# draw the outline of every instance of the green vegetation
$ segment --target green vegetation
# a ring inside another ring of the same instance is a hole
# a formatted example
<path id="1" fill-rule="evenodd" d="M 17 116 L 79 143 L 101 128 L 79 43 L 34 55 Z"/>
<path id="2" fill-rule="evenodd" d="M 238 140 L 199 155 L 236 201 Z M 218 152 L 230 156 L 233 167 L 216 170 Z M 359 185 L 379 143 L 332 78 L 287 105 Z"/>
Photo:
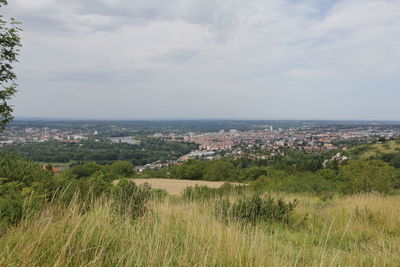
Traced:
<path id="1" fill-rule="evenodd" d="M 286 203 L 281 199 L 277 200 L 270 196 L 263 198 L 258 195 L 253 195 L 252 197 L 239 200 L 233 203 L 226 199 L 221 200 L 216 203 L 215 210 L 216 216 L 224 220 L 231 219 L 247 222 L 256 223 L 261 221 L 289 223 L 291 216 L 291 214 L 297 205 L 297 199 L 292 202 Z"/>
<path id="2" fill-rule="evenodd" d="M 163 190 L 152 190 L 148 185 L 138 186 L 128 178 L 134 175 L 132 161 L 118 161 L 105 166 L 91 161 L 75 166 L 56 175 L 48 168 L 11 154 L 0 154 L 0 265 L 45 266 L 63 265 L 72 266 L 90 265 L 101 266 L 130 265 L 147 266 L 269 266 L 295 265 L 316 266 L 361 266 L 365 265 L 394 266 L 399 263 L 400 229 L 398 222 L 400 215 L 400 170 L 385 161 L 374 159 L 357 159 L 335 164 L 331 162 L 324 167 L 321 162 L 324 156 L 317 154 L 306 155 L 296 152 L 287 151 L 285 155 L 266 161 L 236 160 L 203 161 L 193 160 L 163 172 L 183 178 L 236 181 L 247 181 L 247 185 L 238 187 L 228 184 L 216 189 L 200 186 L 186 188 L 182 196 L 167 196 Z"/>
<path id="3" fill-rule="evenodd" d="M 193 201 L 202 201 L 207 200 L 218 197 L 226 197 L 232 195 L 237 195 L 235 196 L 244 195 L 247 191 L 246 186 L 237 186 L 226 183 L 219 188 L 211 188 L 207 186 L 199 186 L 197 185 L 193 187 L 187 187 L 182 194 L 182 198 L 186 200 Z"/>
<path id="4" fill-rule="evenodd" d="M 388 141 L 384 140 L 382 142 L 378 143 L 371 144 L 367 144 L 355 147 L 349 151 L 349 155 L 353 157 L 365 160 L 370 159 L 378 159 L 384 161 L 397 168 L 400 168 L 400 140 L 392 140 Z"/>
<path id="5" fill-rule="evenodd" d="M 15 75 L 13 64 L 18 61 L 17 59 L 19 52 L 19 48 L 21 45 L 21 39 L 20 35 L 22 30 L 18 27 L 20 23 L 11 18 L 9 21 L 0 14 L 0 131 L 4 129 L 5 125 L 13 119 L 12 113 L 13 107 L 6 102 L 13 97 L 16 92 L 16 73 Z M 8 4 L 7 0 L 0 0 L 0 7 Z"/>
<path id="6" fill-rule="evenodd" d="M 33 218 L 25 218 L 19 225 L 9 228 L 0 238 L 0 264 L 7 266 L 146 266 L 336 266 L 397 266 L 399 261 L 400 231 L 398 220 L 400 213 L 398 196 L 382 196 L 373 194 L 338 197 L 323 202 L 320 198 L 301 195 L 282 194 L 272 196 L 276 199 L 282 198 L 285 203 L 298 199 L 298 205 L 291 213 L 289 223 L 276 222 L 272 223 L 268 220 L 259 220 L 255 223 L 248 224 L 233 218 L 223 222 L 214 212 L 213 208 L 219 200 L 187 202 L 174 198 L 168 198 L 163 201 L 152 201 L 149 205 L 152 211 L 133 221 L 129 214 L 120 213 L 114 209 L 112 200 L 101 198 L 91 202 L 89 210 L 82 202 L 71 202 L 66 207 L 55 204 L 48 205 Z"/>
<path id="7" fill-rule="evenodd" d="M 42 162 L 53 162 L 88 161 L 105 162 L 105 163 L 122 160 L 126 161 L 130 161 L 135 165 L 142 165 L 159 160 L 163 161 L 168 160 L 174 160 L 183 155 L 188 153 L 192 150 L 197 148 L 197 145 L 188 143 L 168 142 L 155 139 L 143 139 L 140 145 L 135 145 L 123 143 L 115 144 L 103 141 L 88 140 L 81 143 L 72 143 L 55 141 L 51 141 L 39 143 L 31 143 L 10 145 L 6 147 L 7 151 L 18 154 L 35 161 Z"/>
<path id="8" fill-rule="evenodd" d="M 257 161 L 244 158 L 236 160 L 227 159 L 210 161 L 190 160 L 184 164 L 179 166 L 173 166 L 169 171 L 171 177 L 181 179 L 219 181 L 252 181 L 256 180 L 261 176 L 271 173 L 282 172 L 286 175 L 291 174 L 308 173 L 317 171 L 323 168 L 323 163 L 326 158 L 329 158 L 338 152 L 334 151 L 313 153 L 307 153 L 296 150 L 288 149 L 284 151 L 284 155 L 277 155 L 268 160 L 259 160 Z"/>
<path id="9" fill-rule="evenodd" d="M 10 225 L 16 225 L 26 216 L 34 214 L 51 203 L 61 203 L 64 205 L 74 201 L 82 202 L 82 205 L 90 207 L 92 201 L 102 197 L 112 199 L 114 208 L 119 211 L 124 210 L 124 214 L 128 212 L 135 218 L 143 214 L 146 209 L 145 205 L 147 201 L 153 194 L 152 190 L 147 186 L 137 186 L 133 183 L 124 181 L 123 178 L 132 173 L 132 164 L 128 162 L 117 162 L 108 166 L 103 166 L 93 163 L 87 163 L 81 166 L 77 166 L 56 176 L 52 171 L 43 168 L 36 163 L 25 160 L 17 156 L 9 154 L 0 154 L 0 232 L 5 229 Z M 122 179 L 117 185 L 113 185 L 114 179 Z"/>
<path id="10" fill-rule="evenodd" d="M 333 193 L 348 194 L 371 192 L 392 193 L 400 188 L 400 169 L 392 166 L 388 163 L 381 160 L 352 160 L 340 164 L 334 160 L 327 164 L 325 169 L 322 164 L 323 158 L 318 155 L 311 155 L 305 156 L 297 152 L 295 153 L 289 153 L 285 156 L 280 156 L 269 161 L 248 161 L 247 159 L 237 160 L 221 160 L 209 161 L 191 160 L 182 165 L 173 167 L 168 171 L 171 178 L 198 180 L 221 181 L 233 181 L 246 182 L 254 185 L 257 189 L 267 191 L 280 191 L 292 193 L 309 193 L 319 195 L 328 195 Z"/>

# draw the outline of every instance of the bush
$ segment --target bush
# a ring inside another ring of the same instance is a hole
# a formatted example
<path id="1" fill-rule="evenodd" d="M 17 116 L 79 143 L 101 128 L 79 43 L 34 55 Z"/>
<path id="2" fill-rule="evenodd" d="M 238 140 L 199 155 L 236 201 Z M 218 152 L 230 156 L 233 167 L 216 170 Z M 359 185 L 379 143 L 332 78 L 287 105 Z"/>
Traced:
<path id="1" fill-rule="evenodd" d="M 50 171 L 43 169 L 39 164 L 25 160 L 17 156 L 10 154 L 0 154 L 0 230 L 10 225 L 18 224 L 23 217 L 40 209 L 47 203 L 52 202 L 58 202 L 64 205 L 68 205 L 73 201 L 80 201 L 86 210 L 89 210 L 95 200 L 101 197 L 105 197 L 114 199 L 115 207 L 118 211 L 127 212 L 135 218 L 142 215 L 147 209 L 145 205 L 150 196 L 161 198 L 164 192 L 152 192 L 149 186 L 144 186 L 138 187 L 133 183 L 123 180 L 115 186 L 112 185 L 111 179 L 114 175 L 106 168 L 100 165 L 93 163 L 86 163 L 82 165 L 74 167 L 71 171 L 66 171 L 59 175 L 55 175 Z M 132 163 L 120 162 L 111 165 L 113 171 L 121 175 L 128 175 L 132 170 Z"/>
<path id="2" fill-rule="evenodd" d="M 116 178 L 123 177 L 129 177 L 133 175 L 134 173 L 134 167 L 132 163 L 133 162 L 125 161 L 118 161 L 109 166 L 111 173 L 119 177 Z"/>
<path id="3" fill-rule="evenodd" d="M 225 199 L 218 201 L 215 206 L 215 214 L 219 217 L 225 219 L 231 219 L 246 222 L 254 223 L 262 221 L 273 222 L 289 223 L 292 212 L 299 202 L 296 200 L 287 203 L 280 199 L 275 199 L 270 196 L 263 198 L 259 195 L 254 195 L 250 198 L 242 199 L 235 203 L 231 203 L 229 200 Z"/>
<path id="4" fill-rule="evenodd" d="M 146 204 L 152 195 L 151 187 L 147 184 L 137 186 L 136 184 L 125 179 L 121 179 L 118 183 L 112 190 L 112 195 L 114 202 L 116 210 L 122 214 L 126 213 L 130 214 L 134 219 L 141 216 L 148 210 Z"/>
<path id="5" fill-rule="evenodd" d="M 183 195 L 182 195 L 184 199 L 191 201 L 198 200 L 206 200 L 215 197 L 217 194 L 217 190 L 206 186 L 202 186 L 196 185 L 193 187 L 188 187 L 184 189 Z"/>
<path id="6" fill-rule="evenodd" d="M 267 171 L 265 167 L 251 166 L 240 171 L 239 180 L 240 181 L 253 181 L 257 180 L 260 176 L 263 176 L 267 174 Z"/>
<path id="7" fill-rule="evenodd" d="M 371 192 L 389 193 L 394 189 L 396 184 L 397 174 L 395 168 L 391 166 L 387 163 L 377 160 L 373 160 L 367 161 L 356 160 L 351 162 L 347 165 L 341 168 L 339 178 L 341 179 L 343 188 L 342 189 L 344 193 L 348 193 L 352 194 L 356 193 Z"/>
<path id="8" fill-rule="evenodd" d="M 28 161 L 24 161 L 21 157 L 10 154 L 0 153 L 0 230 L 11 224 L 17 224 L 22 218 L 27 210 L 38 209 L 43 203 L 49 199 L 48 188 L 51 186 L 54 175 L 50 172 L 41 168 L 38 164 Z"/>
<path id="9" fill-rule="evenodd" d="M 48 180 L 52 179 L 53 175 L 52 173 L 48 171 L 41 168 L 39 164 L 29 161 L 27 161 L 20 157 L 9 153 L 0 153 L 0 178 L 6 178 L 6 182 L 4 179 L 4 183 L 15 182 L 21 183 L 24 187 L 28 187 L 34 184 Z"/>
<path id="10" fill-rule="evenodd" d="M 281 191 L 293 193 L 311 193 L 317 195 L 322 195 L 331 192 L 335 192 L 338 190 L 336 173 L 332 170 L 328 169 L 322 169 L 324 170 L 319 170 L 313 173 L 301 173 L 289 175 L 277 178 L 273 177 L 273 178 L 263 176 L 253 183 L 252 186 L 255 190 L 260 192 L 265 191 Z"/>
<path id="11" fill-rule="evenodd" d="M 234 172 L 234 166 L 231 162 L 223 160 L 216 160 L 218 161 L 213 161 L 209 162 L 205 171 L 204 176 L 205 179 L 211 181 L 224 181 L 235 180 L 233 170 Z"/>
<path id="12" fill-rule="evenodd" d="M 235 194 L 240 195 L 244 193 L 245 191 L 245 186 L 238 186 L 227 183 L 225 183 L 219 188 L 211 188 L 207 186 L 201 186 L 197 185 L 193 187 L 187 187 L 184 191 L 182 197 L 187 200 L 192 201 L 202 201 L 217 197 L 229 196 L 231 194 Z"/>
<path id="13" fill-rule="evenodd" d="M 17 195 L 15 196 L 0 197 L 0 230 L 11 224 L 16 224 L 22 219 L 23 213 L 23 199 Z"/>
<path id="14" fill-rule="evenodd" d="M 178 179 L 185 179 L 196 180 L 203 179 L 206 166 L 207 163 L 205 161 L 195 160 L 191 159 L 184 164 L 180 166 L 176 165 L 170 168 L 170 177 Z"/>
<path id="15" fill-rule="evenodd" d="M 95 173 L 103 168 L 104 167 L 100 165 L 93 162 L 88 162 L 81 165 L 76 166 L 71 169 L 71 172 L 78 178 L 88 177 Z"/>

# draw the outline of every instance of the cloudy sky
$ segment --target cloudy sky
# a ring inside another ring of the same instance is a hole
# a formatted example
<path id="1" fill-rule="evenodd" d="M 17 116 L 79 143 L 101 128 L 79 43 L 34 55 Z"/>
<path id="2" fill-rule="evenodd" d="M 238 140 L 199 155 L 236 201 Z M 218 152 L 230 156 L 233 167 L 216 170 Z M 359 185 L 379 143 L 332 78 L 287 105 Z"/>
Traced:
<path id="1" fill-rule="evenodd" d="M 400 0 L 225 0 L 17 0 L 12 0 L 1 12 L 7 17 L 14 17 L 23 23 L 23 47 L 17 68 L 19 91 L 13 101 L 16 116 L 38 117 L 130 119 L 167 118 L 241 118 L 264 119 L 375 119 L 400 120 Z"/>

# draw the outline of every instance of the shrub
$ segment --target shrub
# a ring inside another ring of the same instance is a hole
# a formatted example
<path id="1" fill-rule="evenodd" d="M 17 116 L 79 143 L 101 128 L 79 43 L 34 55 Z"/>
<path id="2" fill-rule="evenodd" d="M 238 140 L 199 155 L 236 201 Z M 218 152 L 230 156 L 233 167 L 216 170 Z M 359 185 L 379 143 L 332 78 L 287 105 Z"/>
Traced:
<path id="1" fill-rule="evenodd" d="M 134 167 L 132 163 L 133 162 L 125 161 L 118 161 L 109 166 L 111 173 L 119 177 L 129 177 L 133 175 L 134 173 Z"/>
<path id="2" fill-rule="evenodd" d="M 252 166 L 248 168 L 246 168 L 240 171 L 239 180 L 242 181 L 246 181 L 246 180 L 250 181 L 254 181 L 258 179 L 259 177 L 267 174 L 266 167 Z"/>
<path id="3" fill-rule="evenodd" d="M 206 186 L 202 186 L 196 185 L 193 187 L 188 187 L 184 189 L 183 195 L 182 195 L 184 199 L 191 201 L 198 200 L 206 200 L 214 197 L 217 195 L 217 191 L 216 190 Z"/>
<path id="4" fill-rule="evenodd" d="M 347 165 L 341 168 L 339 178 L 341 179 L 344 193 L 353 193 L 372 192 L 374 191 L 383 193 L 387 193 L 391 192 L 394 188 L 396 183 L 396 172 L 395 168 L 391 166 L 387 163 L 377 160 L 373 160 L 367 161 L 356 160 L 351 162 Z"/>
<path id="5" fill-rule="evenodd" d="M 205 171 L 204 176 L 205 179 L 211 181 L 224 181 L 235 180 L 234 177 L 233 173 L 234 169 L 234 165 L 231 162 L 223 160 L 216 160 L 218 161 L 213 161 L 209 162 Z"/>
<path id="6" fill-rule="evenodd" d="M 324 194 L 328 192 L 332 192 L 336 191 L 335 178 L 335 171 L 327 169 L 325 170 L 321 170 L 311 174 L 306 174 L 295 176 L 290 176 L 283 180 L 281 184 L 282 190 L 289 192 L 298 193 L 309 192 L 318 195 Z"/>
<path id="7" fill-rule="evenodd" d="M 319 170 L 313 173 L 300 173 L 288 175 L 279 178 L 262 176 L 259 179 L 252 183 L 252 187 L 258 192 L 267 191 L 281 191 L 295 193 L 310 193 L 318 195 L 322 195 L 331 192 L 337 192 L 337 179 L 336 174 L 333 170 L 327 169 L 322 169 L 324 170 Z"/>
<path id="8" fill-rule="evenodd" d="M 188 187 L 184 189 L 183 195 L 182 195 L 184 199 L 191 201 L 196 201 L 194 200 L 201 201 L 211 199 L 211 198 L 227 196 L 231 194 L 235 194 L 240 195 L 244 193 L 245 191 L 245 186 L 238 186 L 227 183 L 225 183 L 219 188 L 211 188 L 207 186 L 201 186 L 197 185 L 193 187 Z"/>
<path id="9" fill-rule="evenodd" d="M 0 153 L 0 230 L 11 224 L 17 224 L 22 218 L 27 210 L 31 210 L 36 209 L 48 199 L 49 195 L 47 194 L 49 186 L 51 185 L 54 175 L 50 172 L 41 168 L 38 164 L 28 161 L 24 161 L 21 157 L 10 154 Z"/>
<path id="10" fill-rule="evenodd" d="M 170 168 L 170 177 L 176 178 L 179 179 L 183 179 L 198 180 L 204 178 L 204 174 L 206 167 L 206 162 L 198 160 L 194 160 L 192 159 L 180 166 L 176 165 Z"/>
<path id="11" fill-rule="evenodd" d="M 103 168 L 104 167 L 100 165 L 93 162 L 87 162 L 83 164 L 76 166 L 71 169 L 71 172 L 78 178 L 88 177 L 95 173 Z"/>
<path id="12" fill-rule="evenodd" d="M 152 189 L 150 192 L 150 199 L 157 201 L 161 201 L 165 199 L 165 198 L 168 194 L 166 190 L 162 189 Z"/>
<path id="13" fill-rule="evenodd" d="M 275 199 L 270 196 L 263 198 L 258 194 L 248 198 L 242 199 L 235 203 L 231 203 L 228 199 L 223 199 L 217 202 L 215 206 L 215 214 L 219 217 L 225 219 L 230 219 L 247 222 L 254 223 L 261 221 L 274 222 L 289 223 L 292 212 L 299 202 L 296 200 L 287 203 L 280 199 Z"/>
<path id="14" fill-rule="evenodd" d="M 23 215 L 23 198 L 18 195 L 11 195 L 13 196 L 1 197 L 0 200 L 0 230 L 11 224 L 15 224 L 19 222 L 21 219 Z"/>
<path id="15" fill-rule="evenodd" d="M 118 211 L 124 212 L 128 212 L 135 218 L 143 214 L 146 210 L 146 203 L 150 196 L 150 186 L 144 186 L 138 187 L 133 183 L 123 180 L 116 186 L 112 185 L 109 172 L 103 166 L 93 163 L 86 163 L 82 165 L 74 167 L 71 171 L 67 171 L 59 175 L 55 175 L 51 172 L 42 168 L 39 164 L 25 160 L 20 157 L 10 154 L 0 154 L 0 230 L 12 224 L 18 224 L 25 215 L 29 214 L 41 209 L 44 204 L 56 201 L 64 205 L 68 205 L 73 201 L 80 201 L 87 210 L 91 209 L 92 201 L 102 197 L 109 197 L 114 199 L 115 207 Z M 127 175 L 132 168 L 131 163 L 121 162 L 111 166 L 116 173 L 123 175 Z M 152 195 L 161 198 L 163 192 L 153 192 Z"/>
<path id="16" fill-rule="evenodd" d="M 125 179 L 121 179 L 117 185 L 112 189 L 112 195 L 114 202 L 115 207 L 117 211 L 123 214 L 126 213 L 130 214 L 134 218 L 142 216 L 147 210 L 146 202 L 151 198 L 152 192 L 150 186 L 146 184 L 139 186 Z"/>
<path id="17" fill-rule="evenodd" d="M 52 179 L 53 175 L 52 173 L 48 171 L 41 168 L 39 164 L 29 161 L 25 160 L 19 156 L 8 153 L 0 153 L 0 178 L 5 178 L 8 180 L 4 183 L 13 182 L 17 182 L 22 183 L 24 187 L 32 186 L 33 184 L 41 182 Z"/>

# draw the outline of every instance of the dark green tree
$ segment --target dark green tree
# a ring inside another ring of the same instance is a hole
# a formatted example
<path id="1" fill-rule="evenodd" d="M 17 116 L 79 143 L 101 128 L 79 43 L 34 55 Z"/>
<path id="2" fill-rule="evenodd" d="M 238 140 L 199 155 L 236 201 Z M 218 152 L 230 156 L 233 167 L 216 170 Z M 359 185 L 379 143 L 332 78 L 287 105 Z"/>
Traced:
<path id="1" fill-rule="evenodd" d="M 13 119 L 12 113 L 13 107 L 9 105 L 7 101 L 16 93 L 16 79 L 17 77 L 14 71 L 13 63 L 17 62 L 17 58 L 19 51 L 19 47 L 21 47 L 21 36 L 20 38 L 21 29 L 18 27 L 20 23 L 16 21 L 12 18 L 8 20 L 1 15 L 0 16 L 0 131 L 4 129 L 5 125 Z M 6 0 L 0 0 L 0 8 L 8 4 Z"/>

